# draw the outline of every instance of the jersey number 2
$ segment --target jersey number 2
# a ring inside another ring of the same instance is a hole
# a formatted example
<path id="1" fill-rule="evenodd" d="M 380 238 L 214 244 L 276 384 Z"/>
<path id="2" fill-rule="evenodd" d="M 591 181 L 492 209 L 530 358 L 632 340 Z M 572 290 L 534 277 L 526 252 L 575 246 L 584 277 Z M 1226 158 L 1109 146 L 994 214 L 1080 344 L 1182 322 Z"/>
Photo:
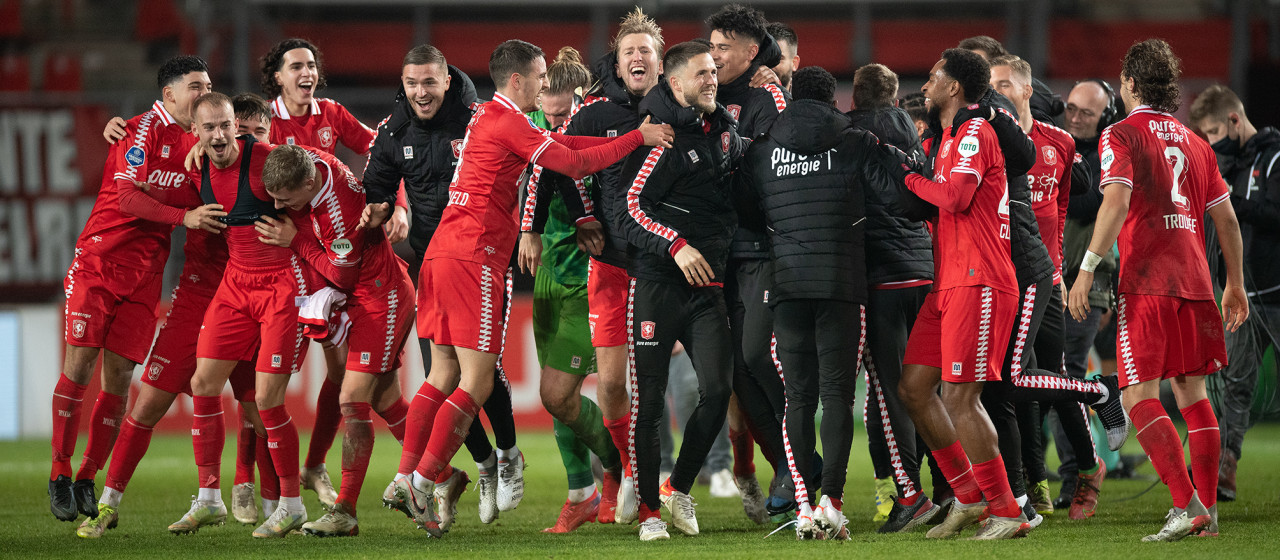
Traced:
<path id="1" fill-rule="evenodd" d="M 1189 202 L 1186 196 L 1180 193 L 1180 186 L 1186 163 L 1186 156 L 1180 147 L 1174 146 L 1168 146 L 1165 151 L 1166 161 L 1172 165 L 1172 176 L 1171 195 L 1172 201 L 1176 206 L 1187 207 Z"/>

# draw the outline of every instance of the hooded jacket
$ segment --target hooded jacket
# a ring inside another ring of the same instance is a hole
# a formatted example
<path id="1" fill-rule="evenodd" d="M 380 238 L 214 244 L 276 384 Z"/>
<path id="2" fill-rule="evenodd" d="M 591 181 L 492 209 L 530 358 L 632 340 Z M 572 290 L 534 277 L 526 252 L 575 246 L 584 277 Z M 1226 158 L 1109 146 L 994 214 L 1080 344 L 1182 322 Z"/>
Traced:
<path id="1" fill-rule="evenodd" d="M 891 184 L 878 181 L 870 181 L 865 184 L 866 214 L 866 252 L 867 282 L 872 286 L 893 282 L 932 279 L 934 271 L 931 237 L 923 222 L 910 220 L 893 211 L 895 201 L 903 195 L 904 190 Z M 897 148 L 919 161 L 924 161 L 924 153 L 910 116 L 901 108 L 887 107 L 882 109 L 854 110 L 848 113 L 853 127 L 871 132 L 881 141 Z"/>
<path id="2" fill-rule="evenodd" d="M 627 240 L 621 225 L 623 220 L 629 220 L 625 198 L 628 185 L 620 183 L 625 158 L 595 175 L 589 186 L 582 182 L 577 182 L 577 188 L 572 187 L 573 179 L 545 169 L 539 179 L 539 187 L 543 193 L 559 192 L 565 201 L 571 217 L 576 220 L 589 215 L 602 224 L 605 234 L 605 245 L 601 254 L 591 256 L 601 262 L 623 268 L 627 267 Z M 642 97 L 633 95 L 627 90 L 622 79 L 615 76 L 616 53 L 611 51 L 597 60 L 592 71 L 599 80 L 584 102 L 567 122 L 564 134 L 579 136 L 612 137 L 625 134 L 638 128 L 643 120 L 638 111 Z M 578 196 L 570 196 L 570 192 L 585 188 L 590 208 L 583 204 Z M 539 201 L 548 200 L 549 194 L 539 194 Z"/>
<path id="3" fill-rule="evenodd" d="M 433 118 L 425 121 L 417 117 L 403 88 L 399 90 L 392 113 L 378 126 L 377 133 L 363 177 L 368 203 L 394 202 L 400 181 L 404 181 L 412 217 L 409 240 L 414 251 L 420 255 L 424 253 L 448 203 L 449 187 L 457 163 L 460 146 L 477 100 L 476 90 L 469 77 L 451 64 L 448 69 L 451 81 L 440 108 Z"/>
<path id="4" fill-rule="evenodd" d="M 863 192 L 892 190 L 892 178 L 879 166 L 878 141 L 872 133 L 851 128 L 849 118 L 829 104 L 811 100 L 793 101 L 778 117 L 766 135 L 754 140 L 738 173 L 754 189 L 767 220 L 774 271 L 771 304 L 794 299 L 819 299 L 861 303 L 867 302 L 867 278 L 864 236 L 867 226 Z M 925 250 L 930 251 L 926 236 Z"/>
<path id="5" fill-rule="evenodd" d="M 640 117 L 652 116 L 652 122 L 670 124 L 675 132 L 672 148 L 653 147 L 636 150 L 626 159 L 621 176 L 626 192 L 627 219 L 622 222 L 629 243 L 631 260 L 628 269 L 631 276 L 648 280 L 687 285 L 684 274 L 675 263 L 674 255 L 687 244 L 697 249 L 712 268 L 714 284 L 723 281 L 736 220 L 730 174 L 745 151 L 746 143 L 736 132 L 734 121 L 721 104 L 705 117 L 696 107 L 680 107 L 667 83 L 663 81 L 646 95 L 640 105 Z"/>
<path id="6" fill-rule="evenodd" d="M 776 65 L 778 58 L 773 58 L 773 51 L 778 49 L 770 37 L 761 47 L 758 54 L 746 71 L 731 82 L 720 84 L 717 93 L 717 100 L 737 122 L 737 130 L 740 137 L 750 140 L 766 132 L 790 99 L 790 93 L 773 83 L 760 87 L 751 87 L 750 82 L 759 67 Z M 733 240 L 732 257 L 736 259 L 769 259 L 768 238 L 765 230 L 763 212 L 751 205 L 738 201 L 737 207 L 740 223 Z M 772 58 L 772 64 L 766 64 Z"/>
<path id="7" fill-rule="evenodd" d="M 1231 202 L 1239 221 L 1244 250 L 1245 287 L 1249 295 L 1261 303 L 1274 304 L 1280 303 L 1280 132 L 1270 126 L 1260 130 L 1246 142 L 1239 153 L 1231 156 L 1219 155 L 1219 169 L 1231 189 Z M 1224 286 L 1226 278 L 1220 246 L 1217 242 L 1216 229 L 1206 228 L 1206 237 L 1210 239 L 1210 262 L 1213 266 L 1215 279 L 1219 286 Z"/>

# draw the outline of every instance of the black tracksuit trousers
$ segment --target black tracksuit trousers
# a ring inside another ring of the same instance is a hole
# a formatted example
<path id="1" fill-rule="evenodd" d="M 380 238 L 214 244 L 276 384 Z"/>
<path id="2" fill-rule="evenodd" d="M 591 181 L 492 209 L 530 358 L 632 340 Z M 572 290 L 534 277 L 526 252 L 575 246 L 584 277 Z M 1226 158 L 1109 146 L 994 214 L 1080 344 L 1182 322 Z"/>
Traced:
<path id="1" fill-rule="evenodd" d="M 658 477 L 661 459 L 659 427 L 666 417 L 663 411 L 672 348 L 677 340 L 683 344 L 692 362 L 698 380 L 699 402 L 686 424 L 683 442 L 670 481 L 675 490 L 686 493 L 691 489 L 711 447 L 725 421 L 730 396 L 733 370 L 733 347 L 722 289 L 718 287 L 696 287 L 637 278 L 634 285 L 631 306 L 633 323 L 630 327 L 634 425 L 633 444 L 637 483 L 641 500 L 653 512 L 660 508 Z"/>
<path id="2" fill-rule="evenodd" d="M 907 496 L 910 490 L 923 491 L 920 480 L 920 458 L 923 445 L 918 445 L 914 425 L 899 396 L 898 391 L 907 340 L 917 314 L 932 286 L 925 285 L 907 288 L 870 290 L 866 311 L 867 315 L 866 350 L 864 360 L 869 382 L 866 410 L 866 424 L 869 448 L 877 478 L 894 477 L 899 496 Z M 891 448 L 888 443 L 891 435 L 895 445 Z"/>
<path id="3" fill-rule="evenodd" d="M 775 476 L 770 486 L 770 494 L 788 500 L 792 500 L 792 489 L 788 479 L 782 436 L 782 421 L 785 405 L 783 384 L 772 361 L 771 348 L 775 328 L 774 310 L 769 306 L 768 298 L 773 282 L 773 261 L 766 259 L 730 260 L 725 284 L 725 300 L 728 308 L 734 346 L 733 390 L 753 432 L 753 436 L 767 458 L 774 462 Z"/>
<path id="4" fill-rule="evenodd" d="M 821 483 L 823 494 L 835 499 L 842 499 L 854 427 L 852 407 L 859 363 L 864 346 L 865 309 L 860 304 L 834 300 L 801 299 L 778 302 L 775 308 L 775 326 L 778 356 L 785 376 L 786 398 L 784 443 L 795 487 L 795 499 L 799 503 L 810 501 L 807 489 L 816 487 L 816 476 L 811 465 L 816 445 L 814 418 L 820 400 L 823 410 L 821 433 L 824 455 Z"/>

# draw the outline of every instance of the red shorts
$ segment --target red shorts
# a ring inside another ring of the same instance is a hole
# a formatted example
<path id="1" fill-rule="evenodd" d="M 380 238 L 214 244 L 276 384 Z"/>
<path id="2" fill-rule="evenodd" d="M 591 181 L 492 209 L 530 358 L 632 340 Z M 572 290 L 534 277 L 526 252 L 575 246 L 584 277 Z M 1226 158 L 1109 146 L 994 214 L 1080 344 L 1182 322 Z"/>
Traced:
<path id="1" fill-rule="evenodd" d="M 464 347 L 481 352 L 500 354 L 505 336 L 506 305 L 511 287 L 510 272 L 489 265 L 447 258 L 425 259 L 419 275 L 417 327 L 418 336 L 440 345 Z"/>
<path id="2" fill-rule="evenodd" d="M 1188 300 L 1179 297 L 1135 294 L 1121 294 L 1118 301 L 1116 354 L 1118 359 L 1120 384 L 1125 387 L 1147 381 L 1186 376 L 1208 375 L 1222 369 L 1228 362 L 1225 344 L 1223 321 L 1214 300 Z"/>
<path id="3" fill-rule="evenodd" d="M 223 360 L 253 360 L 257 350 L 256 371 L 277 374 L 295 374 L 305 354 L 306 346 L 301 324 L 297 320 L 298 310 L 296 297 L 309 293 L 299 259 L 295 255 L 292 267 L 255 270 L 245 270 L 229 265 L 217 292 L 206 311 L 196 353 L 196 357 Z"/>
<path id="4" fill-rule="evenodd" d="M 363 293 L 358 289 L 356 295 L 349 299 L 346 308 L 351 320 L 346 370 L 375 374 L 391 371 L 400 367 L 400 355 L 414 319 L 413 308 L 408 305 L 415 300 L 415 288 L 403 268 L 399 268 L 393 281 L 374 292 Z"/>
<path id="5" fill-rule="evenodd" d="M 162 283 L 161 274 L 123 266 L 103 259 L 95 254 L 77 249 L 77 253 L 63 282 L 66 297 L 64 339 L 69 346 L 103 348 L 139 364 L 146 358 L 148 349 L 155 334 L 156 314 Z"/>
<path id="6" fill-rule="evenodd" d="M 190 382 L 194 375 L 196 363 L 196 347 L 204 315 L 216 292 L 218 277 L 192 277 L 184 275 L 172 293 L 170 309 L 157 335 L 150 354 L 143 368 L 142 382 L 165 392 L 191 394 Z M 255 374 L 253 362 L 244 361 L 238 363 L 230 379 L 235 400 L 243 402 L 254 400 Z"/>
<path id="7" fill-rule="evenodd" d="M 627 315 L 631 279 L 625 269 L 590 259 L 588 269 L 588 324 L 593 347 L 612 347 L 628 344 Z"/>
<path id="8" fill-rule="evenodd" d="M 1000 370 L 1018 310 L 1018 297 L 989 287 L 981 286 L 964 286 L 931 292 L 927 295 L 914 323 L 906 348 L 904 363 L 942 368 L 942 381 L 954 383 L 996 381 L 1001 379 Z"/>

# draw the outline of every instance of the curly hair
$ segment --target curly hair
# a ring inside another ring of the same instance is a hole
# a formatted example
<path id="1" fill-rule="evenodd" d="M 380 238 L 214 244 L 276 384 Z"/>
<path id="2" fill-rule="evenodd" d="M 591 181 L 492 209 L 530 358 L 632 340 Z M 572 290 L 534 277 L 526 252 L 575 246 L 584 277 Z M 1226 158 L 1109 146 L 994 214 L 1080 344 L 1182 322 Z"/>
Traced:
<path id="1" fill-rule="evenodd" d="M 959 48 L 952 48 L 943 52 L 942 58 L 944 62 L 942 70 L 945 74 L 958 82 L 963 90 L 965 103 L 975 103 L 984 95 L 989 88 L 990 74 L 990 66 L 983 57 L 970 50 Z"/>
<path id="2" fill-rule="evenodd" d="M 1130 47 L 1123 60 L 1121 73 L 1123 78 L 1134 80 L 1134 92 L 1139 101 L 1159 111 L 1172 113 L 1180 107 L 1180 90 L 1178 82 L 1181 75 L 1181 61 L 1172 51 L 1170 47 L 1164 40 L 1154 38 L 1136 43 Z"/>
<path id="3" fill-rule="evenodd" d="M 891 106 L 898 90 L 899 85 L 898 76 L 886 66 L 872 63 L 861 67 L 855 71 L 853 86 L 853 99 L 855 107 L 859 109 L 871 109 Z"/>
<path id="4" fill-rule="evenodd" d="M 591 72 L 582 62 L 581 54 L 574 47 L 566 46 L 560 49 L 554 62 L 548 67 L 547 76 L 550 84 L 548 91 L 551 95 L 561 95 L 567 93 L 573 93 L 581 87 L 584 91 L 591 86 L 593 78 Z"/>
<path id="5" fill-rule="evenodd" d="M 160 90 L 183 78 L 187 74 L 193 72 L 208 72 L 208 65 L 201 57 L 190 55 L 184 55 L 169 59 L 160 67 L 157 73 L 157 84 Z"/>
<path id="6" fill-rule="evenodd" d="M 818 101 L 824 103 L 833 104 L 836 85 L 836 80 L 828 71 L 819 66 L 806 66 L 795 71 L 792 80 L 792 90 L 793 98 L 797 100 L 806 99 Z"/>
<path id="7" fill-rule="evenodd" d="M 761 45 L 765 41 L 767 23 L 761 11 L 736 3 L 723 6 L 719 11 L 707 18 L 706 23 L 711 30 L 719 31 L 731 39 L 741 35 L 757 45 Z"/>
<path id="8" fill-rule="evenodd" d="M 261 58 L 261 70 L 260 87 L 268 99 L 272 99 L 280 95 L 283 88 L 276 80 L 275 73 L 283 70 L 284 54 L 294 49 L 303 48 L 310 50 L 315 59 L 318 78 L 312 90 L 317 91 L 328 85 L 325 78 L 322 55 L 319 49 L 307 40 L 299 38 L 290 38 L 278 43 Z"/>
<path id="9" fill-rule="evenodd" d="M 622 19 L 617 33 L 610 44 L 610 50 L 616 51 L 620 40 L 627 35 L 636 34 L 648 34 L 654 39 L 659 56 L 663 51 L 665 45 L 661 29 L 653 18 L 645 14 L 641 7 L 637 7 Z"/>

